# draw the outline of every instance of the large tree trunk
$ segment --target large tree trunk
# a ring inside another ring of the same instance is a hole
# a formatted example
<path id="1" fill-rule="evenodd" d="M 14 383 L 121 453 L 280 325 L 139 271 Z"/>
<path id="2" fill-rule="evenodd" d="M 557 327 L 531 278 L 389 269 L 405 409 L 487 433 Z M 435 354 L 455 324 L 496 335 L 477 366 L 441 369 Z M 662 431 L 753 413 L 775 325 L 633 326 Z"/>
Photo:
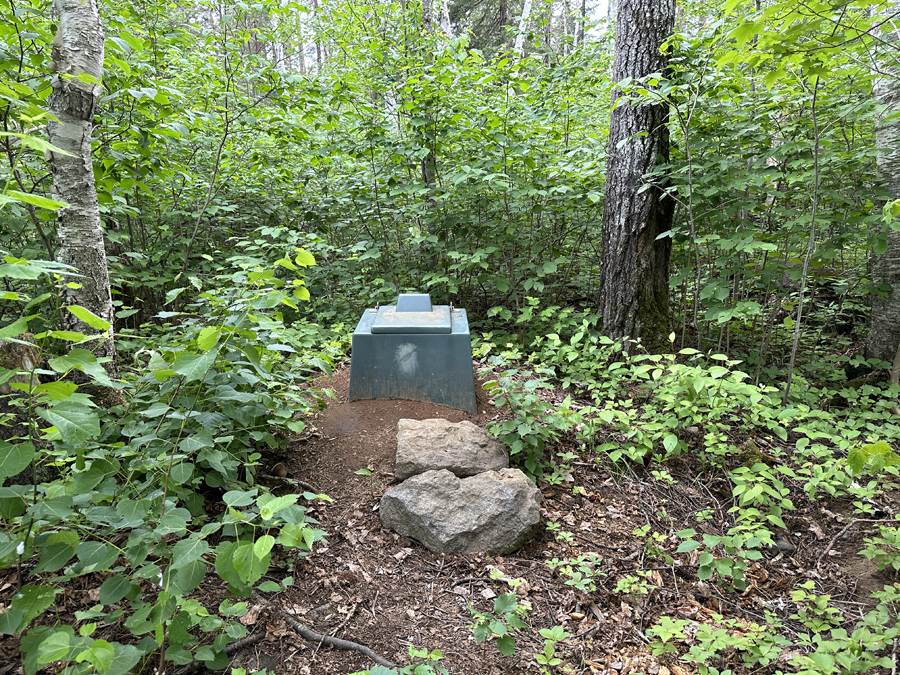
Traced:
<path id="1" fill-rule="evenodd" d="M 80 305 L 111 324 L 114 318 L 104 241 L 91 158 L 91 140 L 94 110 L 101 92 L 100 84 L 104 54 L 104 36 L 96 0 L 54 0 L 53 5 L 59 17 L 59 26 L 52 50 L 54 74 L 48 108 L 58 120 L 47 123 L 50 143 L 70 154 L 53 153 L 51 159 L 55 196 L 69 205 L 59 211 L 57 261 L 76 267 L 82 277 L 78 281 L 80 288 L 65 288 L 65 305 Z M 92 335 L 105 332 L 106 336 L 90 343 L 91 350 L 98 356 L 114 357 L 115 351 L 111 331 L 97 331 L 67 311 L 63 311 L 62 321 L 66 329 Z"/>
<path id="2" fill-rule="evenodd" d="M 900 112 L 900 70 L 897 66 L 896 48 L 900 39 L 900 20 L 896 15 L 900 7 L 900 3 L 895 2 L 883 9 L 881 15 L 887 22 L 883 38 L 891 50 L 882 57 L 877 65 L 878 71 L 873 88 L 873 97 L 884 110 L 876 126 L 876 146 L 879 151 L 877 162 L 879 173 L 886 184 L 891 200 L 900 199 L 900 122 L 885 123 L 885 117 Z M 900 231 L 891 231 L 888 235 L 888 247 L 885 253 L 876 259 L 873 268 L 873 282 L 891 284 L 893 291 L 886 297 L 874 296 L 873 301 L 870 331 L 866 345 L 866 356 L 892 362 L 900 351 L 898 347 L 900 340 Z"/>
<path id="3" fill-rule="evenodd" d="M 654 351 L 667 347 L 671 323 L 668 295 L 668 280 L 671 238 L 657 236 L 671 229 L 674 204 L 657 184 L 647 187 L 645 175 L 669 159 L 668 106 L 660 101 L 615 104 L 622 92 L 614 91 L 609 133 L 606 190 L 603 214 L 601 279 L 599 303 L 604 333 L 613 338 L 641 338 L 648 349 Z M 612 81 L 619 82 L 627 78 L 638 79 L 665 70 L 668 57 L 661 52 L 661 45 L 674 29 L 675 0 L 619 0 Z"/>

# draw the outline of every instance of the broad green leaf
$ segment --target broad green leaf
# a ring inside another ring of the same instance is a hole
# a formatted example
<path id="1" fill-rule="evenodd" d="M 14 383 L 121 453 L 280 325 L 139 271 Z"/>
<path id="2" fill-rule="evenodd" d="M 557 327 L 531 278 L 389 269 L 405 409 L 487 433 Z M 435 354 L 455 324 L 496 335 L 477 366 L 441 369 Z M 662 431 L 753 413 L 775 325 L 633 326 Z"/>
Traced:
<path id="1" fill-rule="evenodd" d="M 132 587 L 132 583 L 130 579 L 120 575 L 116 575 L 108 578 L 102 583 L 99 593 L 99 603 L 106 605 L 117 602 L 125 597 L 130 591 Z"/>
<path id="2" fill-rule="evenodd" d="M 79 653 L 75 658 L 76 662 L 80 663 L 86 660 L 90 662 L 101 674 L 105 674 L 112 666 L 115 656 L 115 651 L 112 645 L 108 642 L 102 639 L 97 639 L 85 650 Z"/>
<path id="3" fill-rule="evenodd" d="M 203 352 L 207 352 L 215 346 L 219 339 L 221 332 L 221 328 L 217 326 L 209 326 L 202 329 L 198 335 L 197 340 L 197 347 Z"/>
<path id="4" fill-rule="evenodd" d="M 26 443 L 18 443 L 14 444 L 0 439 L 0 484 L 2 484 L 4 479 L 17 475 L 21 472 L 29 465 L 36 455 L 34 447 L 30 442 Z"/>
<path id="5" fill-rule="evenodd" d="M 51 359 L 47 362 L 52 369 L 59 373 L 64 374 L 73 369 L 79 370 L 91 376 L 101 385 L 116 388 L 122 388 L 121 384 L 112 382 L 95 355 L 86 349 L 80 348 L 73 348 L 65 355 Z"/>
<path id="6" fill-rule="evenodd" d="M 17 201 L 23 202 L 37 207 L 55 211 L 68 206 L 66 202 L 54 200 L 30 193 L 25 193 L 15 190 L 7 190 L 4 194 Z"/>
<path id="7" fill-rule="evenodd" d="M 271 375 L 262 365 L 259 351 L 256 347 L 249 345 L 240 345 L 239 349 L 247 358 L 261 377 L 267 377 Z"/>
<path id="8" fill-rule="evenodd" d="M 76 384 L 66 381 L 58 381 L 56 382 L 50 382 L 38 385 L 33 391 L 37 394 L 47 396 L 48 400 L 53 401 L 60 401 L 69 398 L 78 388 Z"/>
<path id="9" fill-rule="evenodd" d="M 494 612 L 497 614 L 505 614 L 514 610 L 517 605 L 517 596 L 513 593 L 507 593 L 509 594 L 504 594 L 497 597 L 494 602 Z"/>
<path id="10" fill-rule="evenodd" d="M 265 557 L 272 549 L 275 543 L 275 538 L 272 536 L 267 534 L 258 538 L 254 544 L 254 554 L 261 559 Z"/>
<path id="11" fill-rule="evenodd" d="M 295 259 L 295 263 L 299 266 L 303 267 L 312 266 L 316 264 L 315 259 L 313 255 L 307 251 L 303 249 L 297 249 L 297 255 Z"/>
<path id="12" fill-rule="evenodd" d="M 215 570 L 219 577 L 227 582 L 234 591 L 244 596 L 249 595 L 251 590 L 244 582 L 234 565 L 234 554 L 239 545 L 239 542 L 224 542 L 217 547 L 216 552 Z"/>
<path id="13" fill-rule="evenodd" d="M 45 545 L 41 551 L 41 555 L 39 564 L 34 572 L 55 572 L 62 568 L 71 560 L 75 553 L 77 545 L 77 538 L 76 543 L 58 542 Z"/>
<path id="14" fill-rule="evenodd" d="M 194 466 L 191 462 L 180 462 L 172 467 L 170 474 L 171 479 L 177 484 L 183 484 L 189 480 L 193 474 Z"/>
<path id="15" fill-rule="evenodd" d="M 202 557 L 209 549 L 209 545 L 205 540 L 191 537 L 178 542 L 172 549 L 172 566 L 176 569 Z"/>
<path id="16" fill-rule="evenodd" d="M 97 412 L 85 406 L 83 402 L 63 401 L 53 407 L 45 409 L 38 409 L 38 414 L 57 429 L 64 442 L 72 446 L 79 446 L 100 434 L 99 416 Z"/>
<path id="17" fill-rule="evenodd" d="M 206 563 L 201 559 L 197 559 L 177 569 L 177 571 L 171 567 L 166 570 L 169 575 L 168 579 L 169 583 L 169 590 L 173 592 L 177 595 L 186 596 L 200 584 L 205 577 L 207 569 Z M 175 572 L 175 576 L 172 580 L 171 572 Z"/>
<path id="18" fill-rule="evenodd" d="M 185 378 L 185 382 L 189 382 L 202 379 L 214 364 L 218 354 L 218 350 L 214 349 L 201 355 L 195 355 L 182 352 L 177 355 L 171 367 L 172 370 Z"/>
<path id="19" fill-rule="evenodd" d="M 179 444 L 179 449 L 185 453 L 193 453 L 201 449 L 214 446 L 212 435 L 209 431 L 204 429 L 184 439 Z"/>
<path id="20" fill-rule="evenodd" d="M 81 573 L 85 573 L 95 571 L 103 571 L 109 569 L 115 562 L 119 555 L 118 550 L 112 546 L 94 541 L 87 541 L 80 544 L 77 549 L 76 554 L 81 564 Z"/>
<path id="21" fill-rule="evenodd" d="M 110 329 L 111 323 L 96 315 L 87 309 L 77 305 L 70 305 L 65 308 L 80 320 L 92 328 L 99 331 L 106 331 Z"/>
<path id="22" fill-rule="evenodd" d="M 507 656 L 511 656 L 515 654 L 515 640 L 512 636 L 507 634 L 497 639 L 496 642 L 497 647 L 501 654 Z"/>
<path id="23" fill-rule="evenodd" d="M 250 543 L 241 543 L 235 548 L 232 561 L 234 568 L 238 573 L 242 582 L 248 585 L 252 585 L 256 583 L 268 569 L 270 558 L 268 554 L 262 557 L 258 557 L 254 551 L 254 545 Z"/>
<path id="24" fill-rule="evenodd" d="M 28 322 L 37 315 L 32 315 L 34 316 L 21 317 L 12 323 L 0 329 L 0 339 L 5 339 L 18 336 L 28 331 Z"/>
<path id="25" fill-rule="evenodd" d="M 234 507 L 247 506 L 254 503 L 257 492 L 255 489 L 248 491 L 232 491 L 226 492 L 223 496 L 223 501 L 229 506 Z"/>
<path id="26" fill-rule="evenodd" d="M 69 653 L 70 639 L 70 635 L 62 631 L 54 633 L 41 642 L 38 648 L 37 664 L 43 665 L 66 658 Z"/>
<path id="27" fill-rule="evenodd" d="M 26 628 L 32 620 L 42 613 L 45 609 L 53 604 L 57 591 L 49 586 L 35 585 L 27 585 L 20 588 L 12 597 L 9 611 L 0 616 L 0 632 L 20 632 Z M 9 625 L 4 625 L 12 622 L 4 619 L 18 620 L 18 626 L 11 631 Z"/>
<path id="28" fill-rule="evenodd" d="M 38 279 L 45 271 L 29 265 L 5 263 L 7 264 L 0 264 L 0 278 L 8 278 L 30 280 Z M 2 201 L 3 195 L 0 195 L 0 206 L 2 206 Z"/>
<path id="29" fill-rule="evenodd" d="M 847 463 L 847 468 L 850 470 L 851 476 L 856 476 L 861 473 L 867 461 L 867 455 L 861 447 L 855 447 L 848 452 Z"/>
<path id="30" fill-rule="evenodd" d="M 664 447 L 668 453 L 673 453 L 678 446 L 678 437 L 674 434 L 668 434 L 663 438 L 663 443 Z"/>
<path id="31" fill-rule="evenodd" d="M 82 341 L 86 335 L 80 332 L 64 330 L 55 330 L 49 332 L 48 335 L 52 337 L 75 343 Z"/>
<path id="32" fill-rule="evenodd" d="M 120 644 L 122 643 L 113 643 L 115 655 L 112 663 L 103 675 L 125 675 L 129 674 L 142 657 L 146 655 L 145 651 L 134 645 Z"/>
<path id="33" fill-rule="evenodd" d="M 32 134 L 0 131 L 0 137 L 13 137 L 18 138 L 22 146 L 38 151 L 40 153 L 51 152 L 66 156 L 75 156 L 70 153 L 52 144 L 44 138 Z M 18 93 L 28 96 L 34 93 L 33 91 L 20 91 Z"/>
<path id="34" fill-rule="evenodd" d="M 260 515 L 263 520 L 269 520 L 273 518 L 276 513 L 283 509 L 296 503 L 298 495 L 292 494 L 271 498 L 271 495 L 263 495 L 257 501 L 260 508 Z"/>
<path id="35" fill-rule="evenodd" d="M 298 547 L 305 543 L 304 534 L 305 529 L 303 525 L 295 523 L 286 523 L 281 529 L 278 538 L 278 543 L 288 548 Z"/>

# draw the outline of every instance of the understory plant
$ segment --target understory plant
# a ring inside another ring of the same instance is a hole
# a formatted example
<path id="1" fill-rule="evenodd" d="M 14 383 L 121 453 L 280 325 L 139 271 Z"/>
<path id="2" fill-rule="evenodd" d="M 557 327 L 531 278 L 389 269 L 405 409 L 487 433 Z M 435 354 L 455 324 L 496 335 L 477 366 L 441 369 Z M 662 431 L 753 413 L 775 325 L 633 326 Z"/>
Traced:
<path id="1" fill-rule="evenodd" d="M 782 620 L 768 611 L 766 624 L 756 624 L 714 615 L 709 624 L 662 616 L 656 626 L 646 632 L 657 640 L 648 645 L 654 654 L 678 653 L 680 659 L 696 664 L 701 675 L 718 675 L 725 672 L 727 656 L 736 654 L 741 663 L 750 668 L 764 667 L 783 659 L 792 672 L 808 675 L 852 675 L 865 672 L 877 667 L 893 668 L 893 661 L 887 652 L 892 649 L 900 633 L 896 620 L 897 603 L 900 598 L 900 587 L 896 584 L 885 587 L 872 595 L 877 605 L 853 624 L 852 631 L 845 627 L 837 609 L 830 605 L 831 596 L 812 593 L 814 583 L 810 580 L 791 594 L 797 610 L 789 617 L 802 624 L 808 632 L 784 632 Z M 793 634 L 793 640 L 784 636 Z"/>
<path id="2" fill-rule="evenodd" d="M 31 364 L 0 369 L 0 379 L 8 384 L 5 440 L 0 441 L 0 566 L 17 568 L 19 589 L 0 616 L 0 632 L 20 635 L 24 670 L 29 675 L 54 662 L 66 663 L 67 672 L 124 675 L 142 662 L 152 662 L 160 671 L 198 661 L 213 669 L 227 665 L 226 645 L 248 634 L 241 622 L 251 592 L 280 592 L 290 585 L 289 558 L 308 555 L 323 534 L 305 511 L 304 499 L 324 499 L 325 495 L 274 494 L 255 480 L 266 451 L 279 447 L 304 425 L 295 415 L 310 406 L 297 385 L 313 355 L 290 341 L 291 333 L 280 320 L 279 306 L 295 308 L 307 296 L 300 270 L 314 262 L 309 254 L 302 251 L 279 264 L 296 274 L 290 281 L 276 277 L 274 269 L 239 268 L 222 274 L 205 288 L 198 278 L 186 289 L 197 297 L 178 312 L 163 312 L 166 338 L 136 347 L 131 366 L 111 375 L 89 349 L 92 338 L 52 328 L 57 311 L 71 311 L 112 340 L 111 326 L 81 308 L 52 306 L 59 295 L 52 286 L 73 282 L 72 272 L 48 264 L 7 257 L 0 274 L 15 281 L 23 317 L 0 329 L 0 337 L 35 352 Z M 74 625 L 61 625 L 50 611 L 59 592 L 77 578 L 99 591 L 96 605 L 76 613 Z M 213 574 L 225 583 L 231 596 L 208 608 L 197 597 L 198 588 Z M 89 394 L 111 390 L 125 394 L 104 411 Z M 122 641 L 104 640 L 105 626 L 119 622 L 129 637 Z M 23 280 L 52 289 L 33 295 Z M 327 350 L 314 355 L 322 364 L 332 360 Z"/>

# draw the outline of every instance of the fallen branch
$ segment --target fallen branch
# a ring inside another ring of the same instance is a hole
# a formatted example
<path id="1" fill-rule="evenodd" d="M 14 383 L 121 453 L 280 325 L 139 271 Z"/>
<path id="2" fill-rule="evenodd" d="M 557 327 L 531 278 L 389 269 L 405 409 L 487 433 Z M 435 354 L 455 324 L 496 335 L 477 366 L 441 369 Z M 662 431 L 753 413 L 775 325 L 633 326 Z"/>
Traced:
<path id="1" fill-rule="evenodd" d="M 253 645 L 263 640 L 267 633 L 263 630 L 254 634 L 226 645 L 223 651 L 226 655 L 231 655 L 245 647 Z"/>
<path id="2" fill-rule="evenodd" d="M 300 487 L 309 492 L 316 494 L 320 494 L 318 490 L 311 484 L 302 480 L 268 473 L 260 473 L 259 477 L 291 485 Z"/>
<path id="3" fill-rule="evenodd" d="M 818 556 L 816 562 L 816 570 L 818 571 L 822 558 L 828 553 L 839 538 L 845 534 L 850 528 L 852 526 L 858 523 L 872 523 L 897 522 L 893 519 L 855 519 L 850 521 L 836 534 L 835 534 Z"/>
<path id="4" fill-rule="evenodd" d="M 347 615 L 344 619 L 330 634 L 331 636 L 335 636 L 341 631 L 354 615 L 358 607 L 358 602 L 352 606 Z"/>
<path id="5" fill-rule="evenodd" d="M 282 609 L 278 614 L 288 625 L 304 639 L 310 642 L 327 645 L 339 650 L 354 651 L 362 654 L 377 664 L 389 668 L 396 668 L 398 665 L 382 657 L 366 646 L 353 642 L 321 634 L 300 623 L 292 616 Z"/>

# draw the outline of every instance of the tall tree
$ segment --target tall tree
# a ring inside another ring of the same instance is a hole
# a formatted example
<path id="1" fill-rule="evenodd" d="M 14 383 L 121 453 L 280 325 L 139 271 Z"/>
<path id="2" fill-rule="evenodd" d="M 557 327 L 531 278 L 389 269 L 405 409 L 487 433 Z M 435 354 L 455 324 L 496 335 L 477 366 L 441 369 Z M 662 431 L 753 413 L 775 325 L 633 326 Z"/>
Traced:
<path id="1" fill-rule="evenodd" d="M 603 214 L 601 278 L 599 302 L 604 332 L 612 338 L 641 338 L 649 350 L 661 349 L 668 343 L 671 321 L 668 297 L 668 276 L 671 247 L 671 238 L 656 238 L 671 229 L 674 205 L 658 184 L 648 185 L 647 174 L 669 159 L 668 106 L 663 100 L 619 100 L 624 93 L 616 88 L 614 93 L 608 144 L 607 183 Z M 662 49 L 663 42 L 673 31 L 676 0 L 619 0 L 618 5 L 612 81 L 637 80 L 666 70 L 668 58 Z"/>
<path id="2" fill-rule="evenodd" d="M 529 20 L 532 7 L 532 0 L 525 0 L 525 2 L 519 22 L 518 32 L 514 46 L 514 51 L 521 57 L 524 53 L 524 43 L 527 26 Z"/>
<path id="3" fill-rule="evenodd" d="M 53 65 L 52 91 L 49 97 L 49 109 L 56 118 L 48 123 L 49 141 L 67 154 L 53 152 L 51 159 L 54 193 L 68 205 L 59 211 L 57 261 L 76 267 L 81 276 L 78 288 L 65 287 L 65 305 L 81 305 L 111 325 L 114 317 L 104 240 L 91 157 L 91 145 L 94 111 L 100 96 L 104 48 L 104 35 L 96 0 L 53 0 L 53 6 L 60 20 L 52 47 Z M 64 328 L 90 335 L 108 333 L 90 345 L 97 356 L 114 356 L 115 350 L 111 331 L 98 331 L 70 312 L 63 312 Z"/>
<path id="4" fill-rule="evenodd" d="M 900 44 L 900 3 L 893 1 L 883 6 L 879 18 L 883 20 L 883 43 L 882 57 L 877 61 L 873 97 L 883 109 L 876 127 L 877 167 L 892 200 L 900 199 L 900 101 L 900 66 L 897 55 L 897 49 Z M 895 362 L 895 370 L 900 356 L 900 231 L 893 230 L 888 233 L 887 250 L 877 258 L 873 267 L 873 280 L 877 283 L 887 283 L 893 288 L 889 296 L 874 296 L 871 318 L 871 327 L 866 346 L 866 356 Z"/>

